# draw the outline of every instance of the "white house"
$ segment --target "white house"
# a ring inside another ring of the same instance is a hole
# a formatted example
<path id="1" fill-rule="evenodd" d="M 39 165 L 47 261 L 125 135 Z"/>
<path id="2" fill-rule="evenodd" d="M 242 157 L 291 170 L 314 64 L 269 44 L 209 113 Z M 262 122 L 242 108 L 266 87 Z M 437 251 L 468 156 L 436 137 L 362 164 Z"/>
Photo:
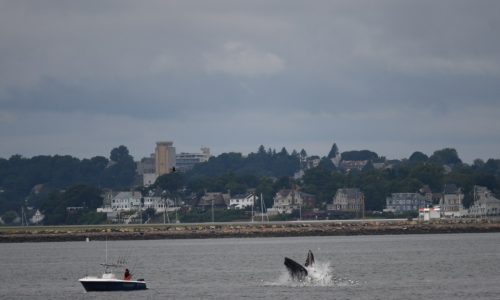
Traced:
<path id="1" fill-rule="evenodd" d="M 150 208 L 154 209 L 156 213 L 163 212 L 164 212 L 166 208 L 167 211 L 173 211 L 177 209 L 174 201 L 170 199 L 165 199 L 161 197 L 155 196 L 148 196 L 143 198 L 144 203 L 143 204 L 143 208 L 144 210 Z"/>
<path id="2" fill-rule="evenodd" d="M 137 210 L 141 208 L 141 198 L 142 196 L 140 192 L 134 191 L 132 192 L 120 192 L 115 196 L 113 198 L 111 202 L 111 209 L 114 211 L 126 211 Z"/>
<path id="3" fill-rule="evenodd" d="M 391 196 L 386 198 L 386 209 L 383 211 L 390 212 L 398 212 L 417 211 L 421 208 L 425 208 L 432 204 L 428 196 L 417 193 L 392 193 Z"/>
<path id="4" fill-rule="evenodd" d="M 473 205 L 469 208 L 468 212 L 469 216 L 478 217 L 488 216 L 495 215 L 500 215 L 500 200 L 494 197 L 494 196 L 486 187 L 478 186 L 474 186 L 474 201 Z"/>
<path id="5" fill-rule="evenodd" d="M 30 223 L 36 224 L 40 223 L 45 217 L 40 211 L 40 210 L 37 209 L 35 213 L 30 220 L 32 222 Z"/>
<path id="6" fill-rule="evenodd" d="M 272 215 L 275 214 L 291 214 L 294 209 L 299 209 L 303 204 L 303 200 L 299 191 L 291 189 L 284 189 L 277 192 L 274 198 L 274 203 L 272 208 L 268 210 L 268 213 Z"/>
<path id="7" fill-rule="evenodd" d="M 247 193 L 249 194 L 241 194 L 232 196 L 229 201 L 228 209 L 244 209 L 248 207 L 252 207 L 256 202 L 257 199 L 258 201 L 258 197 L 252 193 Z"/>

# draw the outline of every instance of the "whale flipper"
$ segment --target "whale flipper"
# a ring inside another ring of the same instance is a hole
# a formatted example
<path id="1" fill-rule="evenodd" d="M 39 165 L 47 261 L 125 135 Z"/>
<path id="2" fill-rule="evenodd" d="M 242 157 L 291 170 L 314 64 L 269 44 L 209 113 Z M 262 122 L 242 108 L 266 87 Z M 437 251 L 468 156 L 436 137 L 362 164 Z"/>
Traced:
<path id="1" fill-rule="evenodd" d="M 308 252 L 305 264 L 306 267 L 312 266 L 314 264 L 315 260 L 314 261 L 314 256 L 311 250 L 308 251 L 310 252 Z"/>
<path id="2" fill-rule="evenodd" d="M 285 259 L 284 263 L 289 273 L 293 280 L 297 280 L 302 281 L 308 274 L 307 270 L 301 265 L 293 260 L 287 257 L 285 257 Z"/>

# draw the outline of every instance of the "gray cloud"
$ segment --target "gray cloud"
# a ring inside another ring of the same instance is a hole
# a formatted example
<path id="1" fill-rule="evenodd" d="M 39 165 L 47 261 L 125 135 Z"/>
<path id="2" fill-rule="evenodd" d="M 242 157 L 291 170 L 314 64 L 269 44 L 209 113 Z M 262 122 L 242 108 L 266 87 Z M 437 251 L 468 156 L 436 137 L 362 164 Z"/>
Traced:
<path id="1" fill-rule="evenodd" d="M 137 158 L 152 151 L 155 140 L 173 139 L 181 151 L 195 151 L 203 144 L 217 151 L 254 151 L 261 143 L 272 147 L 305 148 L 308 152 L 325 155 L 334 140 L 342 149 L 369 148 L 389 157 L 408 157 L 413 149 L 429 153 L 443 147 L 456 147 L 463 159 L 498 157 L 500 94 L 500 20 L 497 15 L 500 4 L 489 1 L 424 1 L 412 2 L 390 1 L 317 1 L 313 4 L 301 1 L 210 1 L 154 1 L 143 3 L 132 1 L 92 1 L 72 2 L 50 1 L 6 1 L 0 3 L 0 121 L 1 157 L 15 154 L 59 153 L 60 149 L 79 156 L 106 154 L 113 145 L 126 144 Z M 86 136 L 86 144 L 78 143 L 75 137 Z"/>

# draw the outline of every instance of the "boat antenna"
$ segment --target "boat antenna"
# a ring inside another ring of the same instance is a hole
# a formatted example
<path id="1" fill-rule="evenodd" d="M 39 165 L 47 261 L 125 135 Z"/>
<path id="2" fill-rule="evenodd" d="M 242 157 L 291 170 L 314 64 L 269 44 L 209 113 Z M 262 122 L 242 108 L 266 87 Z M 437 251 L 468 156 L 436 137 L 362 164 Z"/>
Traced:
<path id="1" fill-rule="evenodd" d="M 108 268 L 108 242 L 107 237 L 106 235 L 105 244 L 105 263 L 104 268 L 105 266 L 105 273 L 108 273 L 107 266 Z"/>

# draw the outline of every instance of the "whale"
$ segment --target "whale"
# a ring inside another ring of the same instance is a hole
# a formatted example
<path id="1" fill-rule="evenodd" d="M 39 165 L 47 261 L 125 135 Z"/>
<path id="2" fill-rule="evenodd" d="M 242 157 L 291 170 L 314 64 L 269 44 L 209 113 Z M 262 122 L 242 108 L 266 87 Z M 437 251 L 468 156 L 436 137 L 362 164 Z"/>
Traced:
<path id="1" fill-rule="evenodd" d="M 298 281 L 302 281 L 308 276 L 308 272 L 306 268 L 304 267 L 312 267 L 314 264 L 314 256 L 311 250 L 309 250 L 307 256 L 305 264 L 303 266 L 292 259 L 285 257 L 284 264 L 286 267 L 289 273 L 290 277 L 294 280 Z"/>

